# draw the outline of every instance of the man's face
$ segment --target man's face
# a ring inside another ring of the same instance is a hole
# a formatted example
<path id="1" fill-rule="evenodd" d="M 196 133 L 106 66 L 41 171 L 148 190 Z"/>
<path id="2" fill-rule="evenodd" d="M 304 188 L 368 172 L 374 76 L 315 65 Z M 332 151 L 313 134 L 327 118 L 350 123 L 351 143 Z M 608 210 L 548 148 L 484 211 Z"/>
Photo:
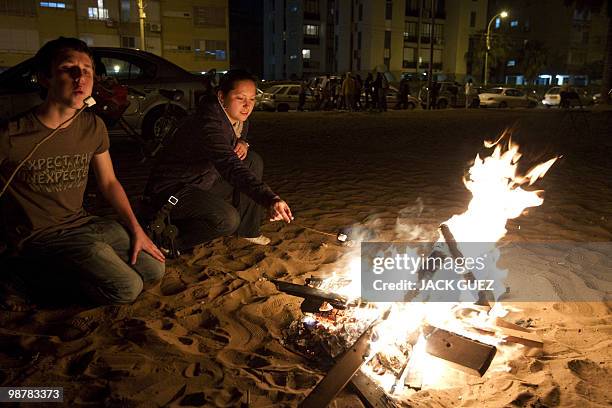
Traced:
<path id="1" fill-rule="evenodd" d="M 48 90 L 47 99 L 69 108 L 78 109 L 82 107 L 84 103 L 84 99 L 91 95 L 93 86 L 94 69 L 92 61 L 88 54 L 73 50 L 64 50 L 60 54 L 52 63 L 50 78 L 42 77 L 41 82 Z"/>
<path id="2" fill-rule="evenodd" d="M 245 121 L 252 112 L 255 104 L 256 90 L 255 84 L 249 80 L 237 81 L 234 88 L 226 96 L 220 95 L 222 102 L 231 121 Z"/>

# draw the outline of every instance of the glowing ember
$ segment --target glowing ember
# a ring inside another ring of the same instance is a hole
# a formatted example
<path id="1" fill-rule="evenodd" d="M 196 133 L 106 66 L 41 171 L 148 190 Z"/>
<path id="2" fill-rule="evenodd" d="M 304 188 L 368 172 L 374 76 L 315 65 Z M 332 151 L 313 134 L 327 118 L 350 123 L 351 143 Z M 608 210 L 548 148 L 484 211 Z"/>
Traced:
<path id="1" fill-rule="evenodd" d="M 399 398 L 409 392 L 413 382 L 418 383 L 418 388 L 442 388 L 466 383 L 463 374 L 449 368 L 445 361 L 430 355 L 425 351 L 426 339 L 422 330 L 426 324 L 483 343 L 495 346 L 504 345 L 504 337 L 496 334 L 496 318 L 505 316 L 507 312 L 501 304 L 497 303 L 491 308 L 478 307 L 473 304 L 474 299 L 465 299 L 466 303 L 418 302 L 392 303 L 374 303 L 341 311 L 354 322 L 359 322 L 361 331 L 390 307 L 390 313 L 387 319 L 377 325 L 371 340 L 369 358 L 361 369 L 387 392 Z M 482 158 L 478 154 L 463 183 L 473 196 L 466 211 L 445 221 L 455 239 L 458 248 L 464 256 L 475 257 L 483 253 L 473 254 L 474 247 L 462 244 L 471 242 L 490 243 L 478 246 L 478 250 L 487 254 L 488 264 L 475 278 L 482 279 L 493 279 L 500 285 L 494 289 L 495 300 L 506 291 L 502 284 L 507 274 L 496 266 L 500 254 L 495 243 L 506 234 L 507 220 L 519 217 L 526 208 L 541 205 L 543 201 L 541 191 L 527 191 L 523 186 L 532 184 L 549 170 L 556 158 L 535 166 L 523 175 L 518 174 L 517 164 L 521 156 L 518 145 L 504 135 L 492 143 L 485 142 L 485 147 L 494 149 L 491 155 Z M 340 265 L 346 273 L 336 275 L 324 280 L 319 288 L 346 296 L 350 301 L 359 300 L 361 287 L 360 280 L 360 257 L 354 253 L 348 264 Z M 490 368 L 490 372 L 507 370 L 506 362 L 510 360 L 516 348 L 509 347 L 499 352 Z M 317 322 L 318 314 L 305 316 L 302 323 L 311 325 Z M 323 322 L 330 331 L 338 332 L 338 321 Z M 344 317 L 341 326 L 346 330 L 348 320 Z M 445 238 L 441 234 L 438 242 L 443 242 Z"/>

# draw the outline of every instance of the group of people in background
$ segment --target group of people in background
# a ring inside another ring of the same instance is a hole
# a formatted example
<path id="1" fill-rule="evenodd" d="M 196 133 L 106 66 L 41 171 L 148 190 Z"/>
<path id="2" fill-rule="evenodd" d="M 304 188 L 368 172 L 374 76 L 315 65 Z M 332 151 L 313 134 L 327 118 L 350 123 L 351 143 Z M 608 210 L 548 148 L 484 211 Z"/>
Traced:
<path id="1" fill-rule="evenodd" d="M 329 110 L 333 109 L 353 111 L 369 110 L 388 111 L 387 100 L 390 88 L 389 81 L 383 73 L 379 72 L 374 75 L 369 72 L 364 80 L 360 74 L 354 74 L 348 71 L 342 78 L 333 77 L 329 74 L 317 80 L 313 84 L 306 81 L 301 82 L 298 107 L 298 111 L 304 110 L 308 93 L 314 97 L 314 110 Z M 404 78 L 400 83 L 399 94 L 395 105 L 396 109 L 406 109 L 408 105 L 408 98 L 410 91 L 408 80 Z"/>

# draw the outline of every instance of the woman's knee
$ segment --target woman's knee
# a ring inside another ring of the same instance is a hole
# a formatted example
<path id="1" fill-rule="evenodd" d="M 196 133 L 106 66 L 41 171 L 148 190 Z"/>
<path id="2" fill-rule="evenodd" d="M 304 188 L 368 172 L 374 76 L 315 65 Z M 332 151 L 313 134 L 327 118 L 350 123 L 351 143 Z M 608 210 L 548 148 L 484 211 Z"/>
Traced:
<path id="1" fill-rule="evenodd" d="M 262 158 L 257 152 L 253 151 L 249 151 L 246 159 L 245 159 L 247 167 L 257 175 L 260 180 L 263 174 L 264 163 Z"/>
<path id="2" fill-rule="evenodd" d="M 238 213 L 235 208 L 228 206 L 218 219 L 215 229 L 219 236 L 226 236 L 233 235 L 235 231 L 239 228 L 240 222 L 240 217 Z"/>

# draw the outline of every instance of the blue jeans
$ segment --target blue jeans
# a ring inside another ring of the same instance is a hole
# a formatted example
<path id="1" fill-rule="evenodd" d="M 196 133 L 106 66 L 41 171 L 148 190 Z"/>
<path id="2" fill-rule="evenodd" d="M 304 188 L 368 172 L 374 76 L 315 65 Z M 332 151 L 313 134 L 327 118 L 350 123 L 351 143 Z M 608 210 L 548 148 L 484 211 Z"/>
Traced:
<path id="1" fill-rule="evenodd" d="M 19 270 L 21 280 L 27 285 L 39 286 L 35 290 L 50 288 L 77 288 L 86 299 L 96 304 L 107 304 L 130 303 L 142 292 L 144 285 L 162 279 L 166 266 L 142 250 L 139 254 L 135 265 L 128 265 L 131 248 L 131 238 L 127 231 L 115 221 L 100 217 L 92 217 L 91 221 L 82 226 L 38 236 L 25 243 L 23 254 L 29 260 L 35 260 L 38 267 Z"/>

